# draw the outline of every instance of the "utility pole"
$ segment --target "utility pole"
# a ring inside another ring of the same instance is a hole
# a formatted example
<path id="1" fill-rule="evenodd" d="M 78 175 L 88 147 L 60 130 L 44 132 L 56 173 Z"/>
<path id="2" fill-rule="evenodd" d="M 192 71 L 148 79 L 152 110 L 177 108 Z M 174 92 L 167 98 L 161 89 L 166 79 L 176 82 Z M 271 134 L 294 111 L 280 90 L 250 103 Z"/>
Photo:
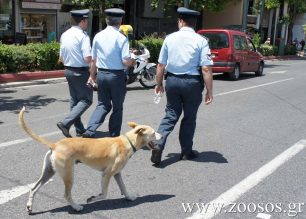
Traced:
<path id="1" fill-rule="evenodd" d="M 189 8 L 189 0 L 184 0 L 184 7 Z"/>
<path id="2" fill-rule="evenodd" d="M 243 3 L 243 8 L 242 23 L 242 31 L 246 32 L 247 23 L 248 7 L 249 0 L 244 0 Z"/>
<path id="3" fill-rule="evenodd" d="M 287 23 L 285 22 L 283 22 L 281 31 L 281 35 L 279 47 L 279 55 L 284 55 L 286 41 L 286 37 Z M 283 15 L 281 16 L 285 17 L 288 16 L 288 2 L 284 2 L 283 11 Z"/>

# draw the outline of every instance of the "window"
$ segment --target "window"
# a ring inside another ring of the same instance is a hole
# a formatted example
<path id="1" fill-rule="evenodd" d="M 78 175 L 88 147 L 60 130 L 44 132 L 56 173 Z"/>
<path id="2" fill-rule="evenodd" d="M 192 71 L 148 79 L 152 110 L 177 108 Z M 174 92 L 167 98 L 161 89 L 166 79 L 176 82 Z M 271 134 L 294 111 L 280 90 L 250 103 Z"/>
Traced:
<path id="1" fill-rule="evenodd" d="M 223 33 L 204 33 L 203 35 L 207 38 L 208 38 L 209 45 L 210 49 L 217 49 L 228 48 L 229 46 L 229 42 L 227 34 Z"/>
<path id="2" fill-rule="evenodd" d="M 0 11 L 0 40 L 4 41 L 5 42 L 11 38 L 13 39 L 14 31 L 14 27 L 13 10 L 12 1 L 2 0 L 0 0 L 0 6 L 1 4 Z M 12 42 L 9 43 L 13 43 L 13 41 Z"/>
<path id="3" fill-rule="evenodd" d="M 54 37 L 56 37 L 56 32 L 55 34 L 56 29 L 55 24 L 55 15 L 49 14 L 30 14 L 24 13 L 22 14 L 21 15 L 21 25 L 20 23 L 21 32 L 26 34 L 28 43 L 29 42 L 44 42 L 55 40 Z M 52 36 L 52 39 L 49 37 Z"/>

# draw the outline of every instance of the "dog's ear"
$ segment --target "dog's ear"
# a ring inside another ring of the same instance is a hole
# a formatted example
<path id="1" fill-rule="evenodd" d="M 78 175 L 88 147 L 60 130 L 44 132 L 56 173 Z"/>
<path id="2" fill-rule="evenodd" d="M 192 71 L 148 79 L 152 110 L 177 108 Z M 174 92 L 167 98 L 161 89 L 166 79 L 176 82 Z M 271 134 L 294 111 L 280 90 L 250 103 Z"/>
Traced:
<path id="1" fill-rule="evenodd" d="M 142 135 L 144 133 L 145 129 L 141 127 L 137 127 L 135 130 L 135 134 L 139 134 Z"/>
<path id="2" fill-rule="evenodd" d="M 128 122 L 128 124 L 131 128 L 135 128 L 138 124 L 134 122 Z"/>

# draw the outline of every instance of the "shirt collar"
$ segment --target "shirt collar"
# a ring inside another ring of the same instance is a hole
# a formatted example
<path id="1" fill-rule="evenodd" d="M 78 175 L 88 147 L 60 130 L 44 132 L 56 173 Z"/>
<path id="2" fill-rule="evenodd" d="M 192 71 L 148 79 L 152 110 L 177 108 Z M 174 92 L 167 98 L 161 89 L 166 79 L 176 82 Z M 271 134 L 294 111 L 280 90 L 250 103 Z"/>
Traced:
<path id="1" fill-rule="evenodd" d="M 83 31 L 83 30 L 80 26 L 76 25 L 75 25 L 71 27 L 78 29 L 79 29 Z"/>
<path id="2" fill-rule="evenodd" d="M 107 29 L 112 29 L 116 31 L 120 31 L 118 30 L 120 29 L 114 26 L 107 26 Z"/>
<path id="3" fill-rule="evenodd" d="M 189 27 L 185 27 L 187 26 L 183 27 L 179 30 L 182 31 L 186 31 L 195 32 L 195 30 L 193 28 Z"/>

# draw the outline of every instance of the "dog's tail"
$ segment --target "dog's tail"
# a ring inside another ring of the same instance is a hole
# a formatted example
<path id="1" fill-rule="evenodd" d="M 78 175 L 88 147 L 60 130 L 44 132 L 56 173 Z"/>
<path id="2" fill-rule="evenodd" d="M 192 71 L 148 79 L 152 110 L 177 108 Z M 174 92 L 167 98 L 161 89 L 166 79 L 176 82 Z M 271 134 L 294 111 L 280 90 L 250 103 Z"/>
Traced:
<path id="1" fill-rule="evenodd" d="M 41 143 L 46 145 L 52 149 L 54 149 L 54 143 L 53 143 L 42 137 L 33 132 L 27 125 L 24 120 L 24 117 L 25 107 L 23 107 L 19 114 L 19 123 L 20 125 L 24 130 L 27 134 L 35 140 Z"/>

